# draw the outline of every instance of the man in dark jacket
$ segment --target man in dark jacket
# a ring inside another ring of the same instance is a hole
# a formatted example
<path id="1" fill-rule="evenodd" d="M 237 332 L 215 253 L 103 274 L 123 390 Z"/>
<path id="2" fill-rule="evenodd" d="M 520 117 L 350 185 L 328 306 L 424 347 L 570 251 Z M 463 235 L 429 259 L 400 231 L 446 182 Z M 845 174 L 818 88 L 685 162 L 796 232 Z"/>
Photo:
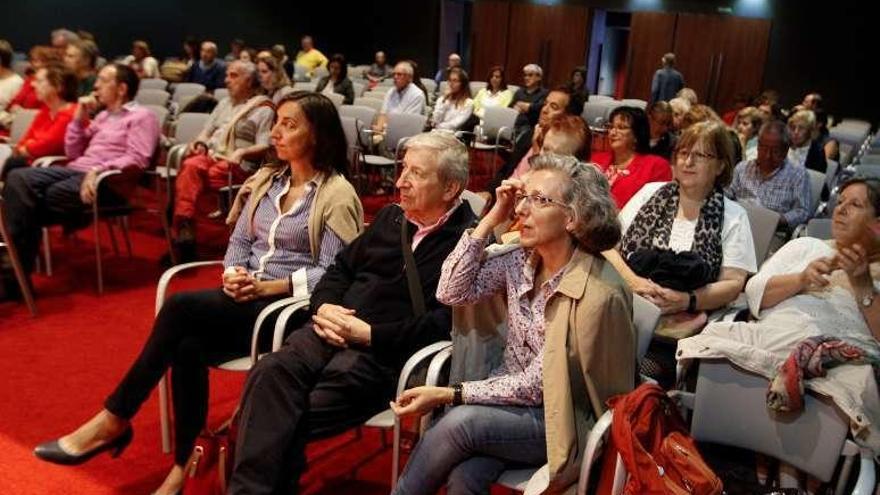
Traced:
<path id="1" fill-rule="evenodd" d="M 675 60 L 675 53 L 666 53 L 661 59 L 662 67 L 656 71 L 653 77 L 651 89 L 651 102 L 664 101 L 668 101 L 675 97 L 678 92 L 685 86 L 684 79 L 681 73 L 674 68 Z"/>
<path id="2" fill-rule="evenodd" d="M 192 82 L 201 84 L 205 86 L 207 91 L 212 91 L 217 88 L 225 87 L 226 66 L 224 62 L 217 58 L 217 46 L 214 42 L 206 41 L 202 43 L 200 51 L 200 60 L 192 65 L 186 79 L 187 82 Z"/>
<path id="3" fill-rule="evenodd" d="M 228 494 L 296 494 L 300 474 L 304 466 L 304 446 L 310 438 L 332 435 L 358 425 L 385 408 L 394 396 L 397 377 L 404 362 L 417 350 L 436 341 L 450 338 L 451 310 L 437 302 L 435 294 L 443 261 L 476 218 L 468 205 L 459 199 L 468 181 L 467 150 L 450 133 L 421 134 L 408 140 L 400 180 L 400 204 L 384 207 L 367 230 L 339 253 L 311 294 L 312 321 L 293 331 L 279 351 L 263 357 L 250 373 L 243 394 L 234 468 Z M 402 245 L 411 247 L 421 288 L 421 302 L 411 299 Z"/>

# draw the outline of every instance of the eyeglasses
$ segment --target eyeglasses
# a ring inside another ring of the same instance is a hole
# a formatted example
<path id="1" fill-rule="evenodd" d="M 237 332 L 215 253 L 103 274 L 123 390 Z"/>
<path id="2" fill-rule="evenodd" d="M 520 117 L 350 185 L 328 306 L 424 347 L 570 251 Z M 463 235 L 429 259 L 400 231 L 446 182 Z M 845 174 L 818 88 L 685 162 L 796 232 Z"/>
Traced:
<path id="1" fill-rule="evenodd" d="M 554 205 L 564 208 L 570 208 L 567 204 L 540 194 L 533 194 L 529 195 L 518 193 L 515 197 L 515 206 L 519 207 L 525 200 L 525 205 L 530 208 L 534 206 L 538 209 L 542 209 Z"/>
<path id="2" fill-rule="evenodd" d="M 715 155 L 709 154 L 693 150 L 678 150 L 676 156 L 678 161 L 686 161 L 689 157 L 696 163 L 704 164 L 709 162 L 710 160 L 719 158 Z"/>
<path id="3" fill-rule="evenodd" d="M 408 74 L 404 72 L 392 72 L 392 75 L 395 77 L 400 77 L 407 76 Z"/>

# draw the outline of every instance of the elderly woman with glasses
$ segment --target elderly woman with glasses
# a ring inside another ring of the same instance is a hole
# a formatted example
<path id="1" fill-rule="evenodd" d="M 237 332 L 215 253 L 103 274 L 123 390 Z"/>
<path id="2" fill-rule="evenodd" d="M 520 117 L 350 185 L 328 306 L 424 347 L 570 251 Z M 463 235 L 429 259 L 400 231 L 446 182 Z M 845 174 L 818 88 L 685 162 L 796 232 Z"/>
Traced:
<path id="1" fill-rule="evenodd" d="M 441 405 L 454 405 L 426 434 L 413 453 L 394 494 L 434 494 L 444 483 L 449 493 L 488 493 L 491 485 L 505 468 L 514 465 L 549 465 L 549 483 L 563 489 L 578 477 L 567 468 L 578 465 L 578 438 L 584 438 L 590 415 L 602 414 L 587 404 L 603 404 L 610 395 L 631 390 L 634 370 L 630 296 L 620 284 L 602 279 L 603 260 L 597 253 L 615 244 L 620 236 L 620 228 L 607 183 L 599 171 L 570 157 L 545 153 L 533 158 L 531 171 L 522 179 L 506 179 L 497 189 L 497 202 L 476 228 L 465 233 L 444 264 L 437 292 L 438 301 L 451 305 L 471 304 L 499 293 L 506 294 L 509 330 L 502 362 L 486 379 L 466 382 L 447 387 L 417 387 L 406 391 L 391 404 L 397 416 L 422 415 Z M 496 226 L 513 216 L 517 216 L 522 226 L 519 245 L 507 246 L 507 252 L 487 258 L 483 255 L 486 241 Z M 584 401 L 571 401 L 572 396 L 583 397 Z M 592 383 L 590 390 L 578 383 Z"/>
<path id="2" fill-rule="evenodd" d="M 627 203 L 646 183 L 671 180 L 672 172 L 667 160 L 659 156 L 650 154 L 651 141 L 649 121 L 646 112 L 636 107 L 618 107 L 610 113 L 608 129 L 608 139 L 611 151 L 594 153 L 591 158 L 605 174 L 611 188 L 611 193 L 619 208 L 623 208 Z"/>
<path id="3" fill-rule="evenodd" d="M 818 139 L 818 131 L 817 120 L 814 112 L 810 110 L 799 110 L 788 119 L 787 126 L 790 143 L 787 157 L 790 162 L 797 166 L 825 173 L 827 168 L 826 156 L 822 145 Z"/>
<path id="4" fill-rule="evenodd" d="M 603 253 L 623 277 L 632 290 L 654 303 L 667 315 L 675 315 L 689 322 L 690 332 L 699 328 L 706 322 L 703 312 L 724 306 L 733 301 L 742 290 L 748 274 L 757 271 L 753 240 L 747 214 L 744 208 L 724 196 L 723 187 L 731 181 L 733 147 L 724 125 L 716 122 L 702 122 L 692 126 L 683 133 L 674 155 L 674 180 L 666 183 L 655 182 L 645 185 L 620 212 L 620 219 L 624 233 L 622 241 L 616 249 Z M 655 354 L 670 358 L 664 350 L 657 348 Z"/>

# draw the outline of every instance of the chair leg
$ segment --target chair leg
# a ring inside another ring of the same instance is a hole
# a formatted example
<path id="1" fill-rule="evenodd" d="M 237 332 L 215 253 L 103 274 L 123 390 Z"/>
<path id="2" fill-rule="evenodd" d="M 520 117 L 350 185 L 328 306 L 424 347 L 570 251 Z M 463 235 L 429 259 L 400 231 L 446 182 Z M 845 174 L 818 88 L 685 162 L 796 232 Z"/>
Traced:
<path id="1" fill-rule="evenodd" d="M 171 441 L 171 416 L 169 400 L 169 387 L 167 374 L 163 376 L 158 385 L 159 410 L 160 416 L 160 428 L 162 448 L 162 452 L 166 454 L 170 453 L 172 448 Z"/>
<path id="2" fill-rule="evenodd" d="M 43 227 L 42 231 L 43 251 L 43 255 L 45 259 L 46 271 L 46 275 L 51 277 L 53 273 L 52 260 L 52 255 L 48 228 Z"/>
<path id="3" fill-rule="evenodd" d="M 6 226 L 5 219 L 0 209 L 0 238 L 5 243 L 15 276 L 26 304 L 32 316 L 37 316 L 37 311 L 29 279 L 22 266 L 15 246 L 10 239 Z"/>
<path id="4" fill-rule="evenodd" d="M 93 222 L 94 240 L 96 260 L 96 268 L 97 276 L 98 294 L 103 294 L 103 273 L 102 266 L 101 245 L 99 231 L 100 221 L 99 223 L 97 200 L 93 204 Z"/>
<path id="5" fill-rule="evenodd" d="M 126 216 L 121 217 L 120 221 L 122 228 L 124 239 L 126 245 L 127 253 L 129 258 L 133 257 L 132 245 L 131 244 L 129 224 L 129 219 L 128 215 L 124 215 Z"/>
<path id="6" fill-rule="evenodd" d="M 119 248 L 116 237 L 115 233 L 114 226 L 115 219 L 110 219 L 106 220 L 106 224 L 114 254 L 114 256 L 119 256 Z M 97 237 L 96 240 L 97 243 Z"/>

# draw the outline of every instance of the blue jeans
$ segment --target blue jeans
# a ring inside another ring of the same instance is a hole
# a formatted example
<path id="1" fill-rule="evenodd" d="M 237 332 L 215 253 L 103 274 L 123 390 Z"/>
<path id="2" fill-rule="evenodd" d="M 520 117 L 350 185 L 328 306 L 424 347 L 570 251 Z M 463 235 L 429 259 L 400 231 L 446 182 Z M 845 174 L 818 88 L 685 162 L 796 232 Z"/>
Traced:
<path id="1" fill-rule="evenodd" d="M 414 450 L 393 495 L 435 494 L 445 482 L 448 495 L 488 493 L 491 485 L 507 467 L 540 466 L 546 462 L 546 450 L 544 416 L 544 408 L 471 405 L 463 405 L 450 409 L 434 426 L 429 429 Z"/>

